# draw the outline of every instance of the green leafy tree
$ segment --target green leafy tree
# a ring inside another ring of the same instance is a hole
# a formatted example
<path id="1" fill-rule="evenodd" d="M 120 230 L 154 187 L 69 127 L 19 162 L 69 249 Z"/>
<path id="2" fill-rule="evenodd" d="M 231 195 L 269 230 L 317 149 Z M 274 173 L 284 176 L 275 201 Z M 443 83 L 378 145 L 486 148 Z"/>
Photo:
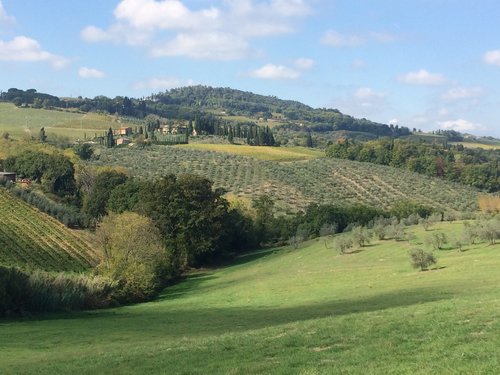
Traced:
<path id="1" fill-rule="evenodd" d="M 197 266 L 207 262 L 214 257 L 221 255 L 226 251 L 228 223 L 228 203 L 223 197 L 223 191 L 218 189 L 212 191 L 212 183 L 207 179 L 192 175 L 183 175 L 179 176 L 169 175 L 144 186 L 139 195 L 138 211 L 151 218 L 154 224 L 159 230 L 165 245 L 171 252 L 180 269 L 190 266 Z"/>
<path id="2" fill-rule="evenodd" d="M 422 249 L 419 248 L 410 250 L 409 254 L 411 261 L 411 263 L 414 268 L 418 268 L 422 271 L 426 270 L 432 265 L 437 263 L 437 260 L 432 252 L 427 252 Z"/>
<path id="3" fill-rule="evenodd" d="M 106 214 L 108 207 L 108 201 L 111 193 L 116 186 L 124 183 L 127 179 L 127 175 L 114 170 L 106 171 L 100 173 L 96 176 L 92 186 L 88 194 L 84 197 L 82 211 L 86 214 L 95 219 L 99 218 Z"/>
<path id="4" fill-rule="evenodd" d="M 104 218 L 97 228 L 96 235 L 101 256 L 101 262 L 97 268 L 99 273 L 110 278 L 118 283 L 117 297 L 120 301 L 131 302 L 143 301 L 149 299 L 157 293 L 164 282 L 174 276 L 168 254 L 162 243 L 160 234 L 149 218 L 130 212 L 125 212 L 121 214 L 112 214 Z"/>
<path id="5" fill-rule="evenodd" d="M 85 143 L 79 143 L 74 146 L 73 149 L 75 153 L 80 159 L 84 160 L 88 160 L 92 157 L 93 153 L 94 152 L 91 144 Z"/>

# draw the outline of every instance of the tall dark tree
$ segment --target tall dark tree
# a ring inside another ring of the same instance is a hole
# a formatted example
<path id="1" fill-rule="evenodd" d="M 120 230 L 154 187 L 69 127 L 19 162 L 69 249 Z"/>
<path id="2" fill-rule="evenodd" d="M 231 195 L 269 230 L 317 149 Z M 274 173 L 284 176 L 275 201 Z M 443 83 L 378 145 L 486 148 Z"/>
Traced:
<path id="1" fill-rule="evenodd" d="M 39 133 L 39 141 L 43 143 L 46 141 L 47 137 L 45 133 L 45 131 L 44 127 L 41 127 Z"/>
<path id="2" fill-rule="evenodd" d="M 107 134 L 106 141 L 106 146 L 109 148 L 111 148 L 115 146 L 115 142 L 112 128 L 110 127 Z"/>

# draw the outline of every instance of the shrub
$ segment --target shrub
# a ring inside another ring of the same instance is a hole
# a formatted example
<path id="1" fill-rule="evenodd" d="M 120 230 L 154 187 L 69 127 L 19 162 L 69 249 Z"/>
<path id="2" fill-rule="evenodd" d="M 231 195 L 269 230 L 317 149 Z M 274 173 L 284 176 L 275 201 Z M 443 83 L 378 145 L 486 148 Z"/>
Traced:
<path id="1" fill-rule="evenodd" d="M 415 268 L 420 268 L 421 271 L 427 270 L 429 266 L 438 263 L 433 253 L 424 251 L 423 249 L 418 248 L 410 250 L 409 254 L 411 259 L 412 266 Z"/>
<path id="2" fill-rule="evenodd" d="M 114 295 L 117 286 L 108 278 L 92 275 L 60 273 L 51 273 L 39 271 L 29 273 L 13 267 L 9 268 L 0 266 L 0 316 L 20 314 L 28 312 L 50 312 L 102 308 L 111 306 L 115 304 Z"/>

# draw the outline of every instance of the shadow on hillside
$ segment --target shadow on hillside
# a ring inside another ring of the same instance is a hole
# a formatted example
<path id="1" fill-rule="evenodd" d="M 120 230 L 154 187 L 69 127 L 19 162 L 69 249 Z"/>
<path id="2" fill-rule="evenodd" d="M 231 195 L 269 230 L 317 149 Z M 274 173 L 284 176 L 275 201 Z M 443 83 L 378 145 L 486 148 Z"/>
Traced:
<path id="1" fill-rule="evenodd" d="M 121 335 L 140 333 L 145 335 L 152 334 L 156 335 L 164 333 L 169 336 L 185 337 L 190 335 L 197 336 L 205 334 L 221 334 L 266 328 L 296 322 L 362 313 L 381 311 L 449 299 L 453 297 L 453 293 L 442 289 L 428 289 L 401 290 L 372 296 L 328 301 L 295 306 L 281 307 L 205 307 L 201 305 L 187 309 L 177 309 L 169 306 L 168 301 L 157 303 L 141 305 L 136 309 L 111 309 L 100 311 L 76 313 L 66 315 L 40 316 L 30 320 L 35 320 L 72 319 L 78 321 L 75 327 L 87 324 L 91 327 L 97 324 L 100 328 L 100 335 L 119 333 Z"/>
<path id="2" fill-rule="evenodd" d="M 249 253 L 243 254 L 239 256 L 235 259 L 228 263 L 227 267 L 232 267 L 238 265 L 242 265 L 259 259 L 273 254 L 277 251 L 276 248 L 268 248 L 270 249 L 265 249 L 251 252 Z M 283 250 L 278 250 L 281 251 Z"/>
<path id="3" fill-rule="evenodd" d="M 378 311 L 438 301 L 452 298 L 452 293 L 447 293 L 443 290 L 425 289 L 398 291 L 373 296 L 329 301 L 289 307 L 239 307 L 203 308 L 203 306 L 196 310 L 180 311 L 166 309 L 165 313 L 169 321 L 175 322 L 175 327 L 169 327 L 169 333 L 183 335 L 205 333 L 216 333 L 233 332 L 257 329 L 301 321 L 353 314 Z M 151 314 L 145 310 L 145 318 Z"/>

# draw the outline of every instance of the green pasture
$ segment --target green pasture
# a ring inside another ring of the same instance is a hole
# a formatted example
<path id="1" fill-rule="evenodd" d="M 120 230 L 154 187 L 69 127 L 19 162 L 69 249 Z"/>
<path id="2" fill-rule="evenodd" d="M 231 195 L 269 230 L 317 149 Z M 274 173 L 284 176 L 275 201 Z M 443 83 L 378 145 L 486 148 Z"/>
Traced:
<path id="1" fill-rule="evenodd" d="M 68 137 L 72 140 L 83 139 L 85 135 L 89 138 L 94 137 L 95 133 L 99 134 L 110 127 L 114 128 L 118 128 L 120 124 L 115 117 L 107 115 L 90 113 L 85 114 L 73 112 L 27 108 L 19 108 L 10 103 L 0 103 L 0 133 L 8 132 L 11 137 L 19 139 L 33 137 L 37 139 L 40 128 L 44 127 L 48 137 L 55 135 Z"/>
<path id="2" fill-rule="evenodd" d="M 238 155 L 251 157 L 260 160 L 286 161 L 291 160 L 297 160 L 310 159 L 324 157 L 325 153 L 321 150 L 302 147 L 283 147 L 257 146 L 225 144 L 192 143 L 193 144 L 180 145 L 176 147 L 198 150 L 221 152 Z"/>
<path id="3" fill-rule="evenodd" d="M 13 374 L 307 374 L 495 374 L 500 366 L 500 289 L 500 246 L 477 244 L 460 252 L 451 246 L 435 253 L 438 259 L 436 267 L 424 273 L 411 269 L 407 252 L 433 231 L 445 231 L 450 239 L 459 235 L 463 228 L 461 223 L 435 225 L 429 233 L 420 228 L 411 229 L 418 237 L 411 242 L 379 241 L 350 254 L 340 255 L 322 239 L 311 241 L 296 249 L 286 248 L 264 250 L 239 258 L 233 265 L 214 270 L 198 271 L 182 282 L 165 290 L 158 300 L 150 303 L 107 310 L 0 321 L 0 374 Z"/>

